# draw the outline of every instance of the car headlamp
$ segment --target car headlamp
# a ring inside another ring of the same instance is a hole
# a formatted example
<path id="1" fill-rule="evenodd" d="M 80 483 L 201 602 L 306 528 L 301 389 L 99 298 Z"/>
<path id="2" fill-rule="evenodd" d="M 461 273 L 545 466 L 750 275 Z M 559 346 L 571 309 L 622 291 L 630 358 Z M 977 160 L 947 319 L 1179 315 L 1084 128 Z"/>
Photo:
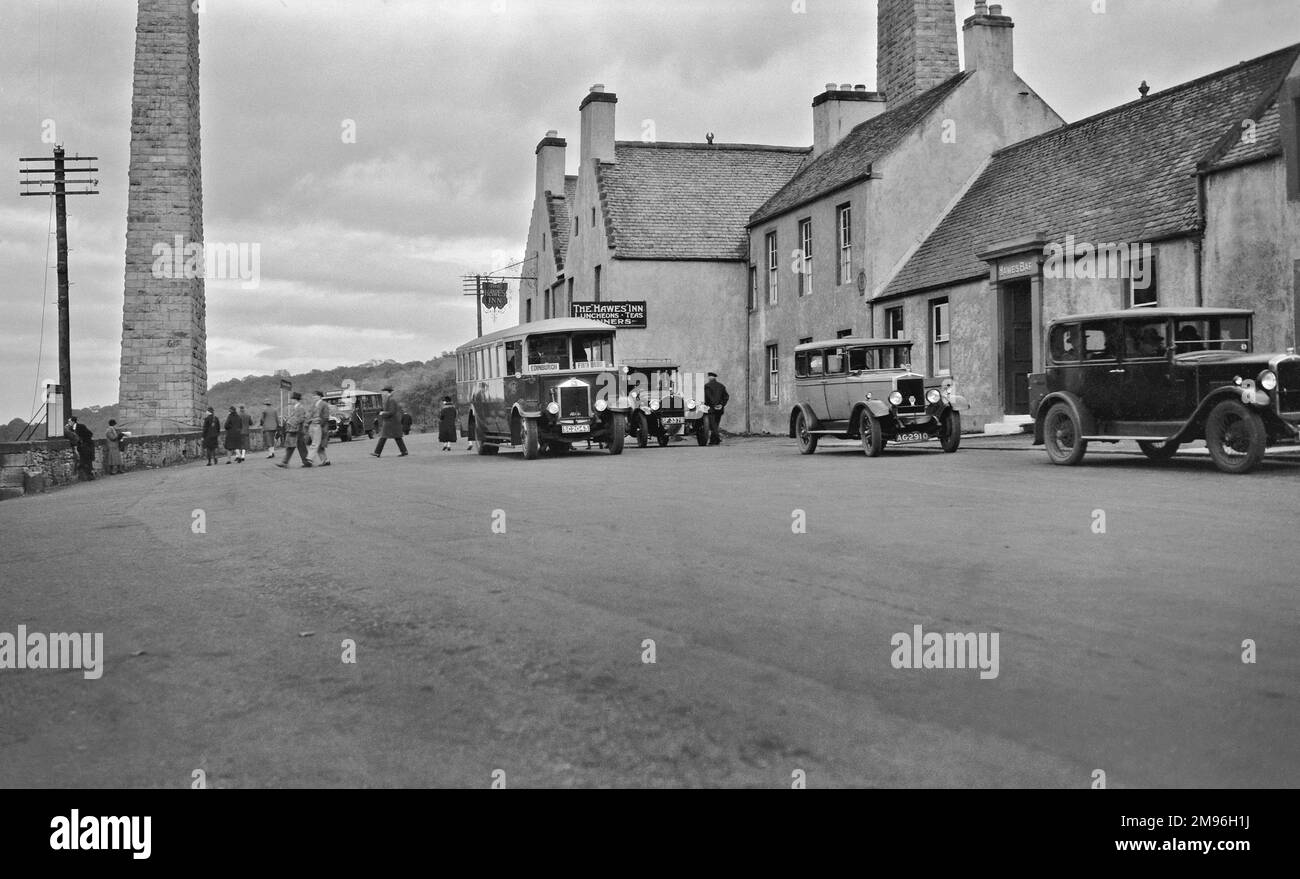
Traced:
<path id="1" fill-rule="evenodd" d="M 553 401 L 548 403 L 546 408 L 548 413 L 552 415 L 556 415 L 560 412 L 560 408 L 557 402 Z"/>
<path id="2" fill-rule="evenodd" d="M 697 401 L 692 398 L 688 398 L 686 402 L 686 408 L 690 410 L 694 410 L 697 406 Z"/>
<path id="3" fill-rule="evenodd" d="M 893 391 L 889 396 L 889 401 L 891 404 L 896 406 L 901 404 L 903 400 L 903 395 L 898 391 Z"/>
<path id="4" fill-rule="evenodd" d="M 1277 386 L 1277 377 L 1275 373 L 1270 370 L 1266 370 L 1261 372 L 1258 378 L 1258 382 L 1259 386 L 1266 390 L 1273 391 Z"/>
<path id="5" fill-rule="evenodd" d="M 926 395 L 926 399 L 929 404 L 935 404 L 940 403 L 941 395 L 938 389 L 930 389 Z"/>
<path id="6" fill-rule="evenodd" d="M 599 412 L 604 412 L 608 408 L 608 404 L 606 400 L 602 397 L 596 401 L 595 405 L 595 409 Z"/>
<path id="7" fill-rule="evenodd" d="M 660 400 L 656 399 L 652 399 L 649 404 L 651 409 L 656 411 L 661 408 L 661 404 Z"/>

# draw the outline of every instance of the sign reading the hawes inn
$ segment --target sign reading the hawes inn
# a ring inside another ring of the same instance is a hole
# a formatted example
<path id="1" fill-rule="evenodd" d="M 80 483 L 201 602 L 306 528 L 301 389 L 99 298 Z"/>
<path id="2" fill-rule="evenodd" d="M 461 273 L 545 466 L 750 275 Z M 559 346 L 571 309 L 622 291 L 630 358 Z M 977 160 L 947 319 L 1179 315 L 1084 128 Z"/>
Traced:
<path id="1" fill-rule="evenodd" d="M 620 301 L 578 302 L 571 303 L 571 317 L 588 318 L 604 322 L 620 328 L 638 328 L 643 329 L 647 327 L 646 301 Z"/>

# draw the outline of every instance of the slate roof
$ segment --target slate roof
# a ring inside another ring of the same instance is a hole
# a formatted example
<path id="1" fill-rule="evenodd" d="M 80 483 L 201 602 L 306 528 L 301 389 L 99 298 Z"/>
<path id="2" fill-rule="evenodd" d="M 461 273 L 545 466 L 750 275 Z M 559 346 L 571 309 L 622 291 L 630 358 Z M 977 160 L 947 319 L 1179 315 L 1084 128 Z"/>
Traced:
<path id="1" fill-rule="evenodd" d="M 1299 44 L 1206 76 L 1007 147 L 995 153 L 982 174 L 886 287 L 885 296 L 928 288 L 987 275 L 987 266 L 975 252 L 997 243 L 1045 233 L 1048 241 L 1059 241 L 1071 233 L 1080 241 L 1098 243 L 1151 241 L 1193 232 L 1196 226 L 1196 170 L 1199 163 L 1245 154 L 1233 144 L 1243 119 L 1252 118 L 1277 91 L 1300 52 Z M 1258 142 L 1268 138 L 1258 137 L 1253 150 L 1268 149 Z"/>
<path id="2" fill-rule="evenodd" d="M 843 187 L 865 174 L 871 164 L 890 152 L 946 98 L 970 76 L 971 72 L 964 72 L 900 105 L 856 126 L 832 148 L 811 161 L 791 180 L 752 214 L 749 225 L 754 225 L 798 207 Z"/>
<path id="3" fill-rule="evenodd" d="M 701 260 L 744 260 L 748 258 L 747 220 L 751 213 L 793 176 L 809 155 L 809 148 L 730 144 L 617 141 L 614 163 L 600 163 L 596 174 L 606 221 L 606 235 L 616 257 L 636 259 Z"/>
<path id="4" fill-rule="evenodd" d="M 545 192 L 551 245 L 557 272 L 563 272 L 569 240 L 571 207 L 575 199 L 577 176 L 566 175 L 563 195 L 556 195 L 549 190 Z"/>

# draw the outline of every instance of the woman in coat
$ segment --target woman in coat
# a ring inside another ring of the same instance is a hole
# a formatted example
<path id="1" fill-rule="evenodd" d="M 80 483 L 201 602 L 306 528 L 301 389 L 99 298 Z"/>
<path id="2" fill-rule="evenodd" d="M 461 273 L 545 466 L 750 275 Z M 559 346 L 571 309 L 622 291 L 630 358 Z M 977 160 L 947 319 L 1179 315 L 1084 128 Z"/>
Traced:
<path id="1" fill-rule="evenodd" d="M 232 458 L 241 462 L 240 453 L 244 446 L 243 434 L 245 427 L 243 418 L 238 414 L 235 406 L 230 406 L 224 425 L 226 433 L 225 440 L 225 448 L 228 454 L 226 464 L 231 463 Z"/>
<path id="2" fill-rule="evenodd" d="M 443 443 L 442 450 L 451 450 L 451 445 L 456 439 L 456 408 L 452 403 L 450 397 L 442 397 L 442 406 L 439 413 L 439 432 L 438 439 Z"/>
<path id="3" fill-rule="evenodd" d="M 123 462 L 120 445 L 122 437 L 121 431 L 117 427 L 116 419 L 110 419 L 105 435 L 106 441 L 106 448 L 104 462 L 104 470 L 109 475 L 122 472 Z"/>
<path id="4" fill-rule="evenodd" d="M 221 429 L 221 421 L 216 417 L 213 407 L 208 407 L 206 416 L 202 424 L 203 446 L 207 460 L 207 466 L 211 466 L 215 461 Z"/>

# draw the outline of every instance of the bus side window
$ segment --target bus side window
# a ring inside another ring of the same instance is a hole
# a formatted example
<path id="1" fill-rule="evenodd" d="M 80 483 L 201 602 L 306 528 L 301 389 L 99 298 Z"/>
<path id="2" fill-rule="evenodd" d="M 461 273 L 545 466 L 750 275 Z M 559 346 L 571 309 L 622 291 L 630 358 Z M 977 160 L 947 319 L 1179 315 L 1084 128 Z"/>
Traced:
<path id="1" fill-rule="evenodd" d="M 505 346 L 505 375 L 517 375 L 521 370 L 521 340 L 507 342 Z"/>

